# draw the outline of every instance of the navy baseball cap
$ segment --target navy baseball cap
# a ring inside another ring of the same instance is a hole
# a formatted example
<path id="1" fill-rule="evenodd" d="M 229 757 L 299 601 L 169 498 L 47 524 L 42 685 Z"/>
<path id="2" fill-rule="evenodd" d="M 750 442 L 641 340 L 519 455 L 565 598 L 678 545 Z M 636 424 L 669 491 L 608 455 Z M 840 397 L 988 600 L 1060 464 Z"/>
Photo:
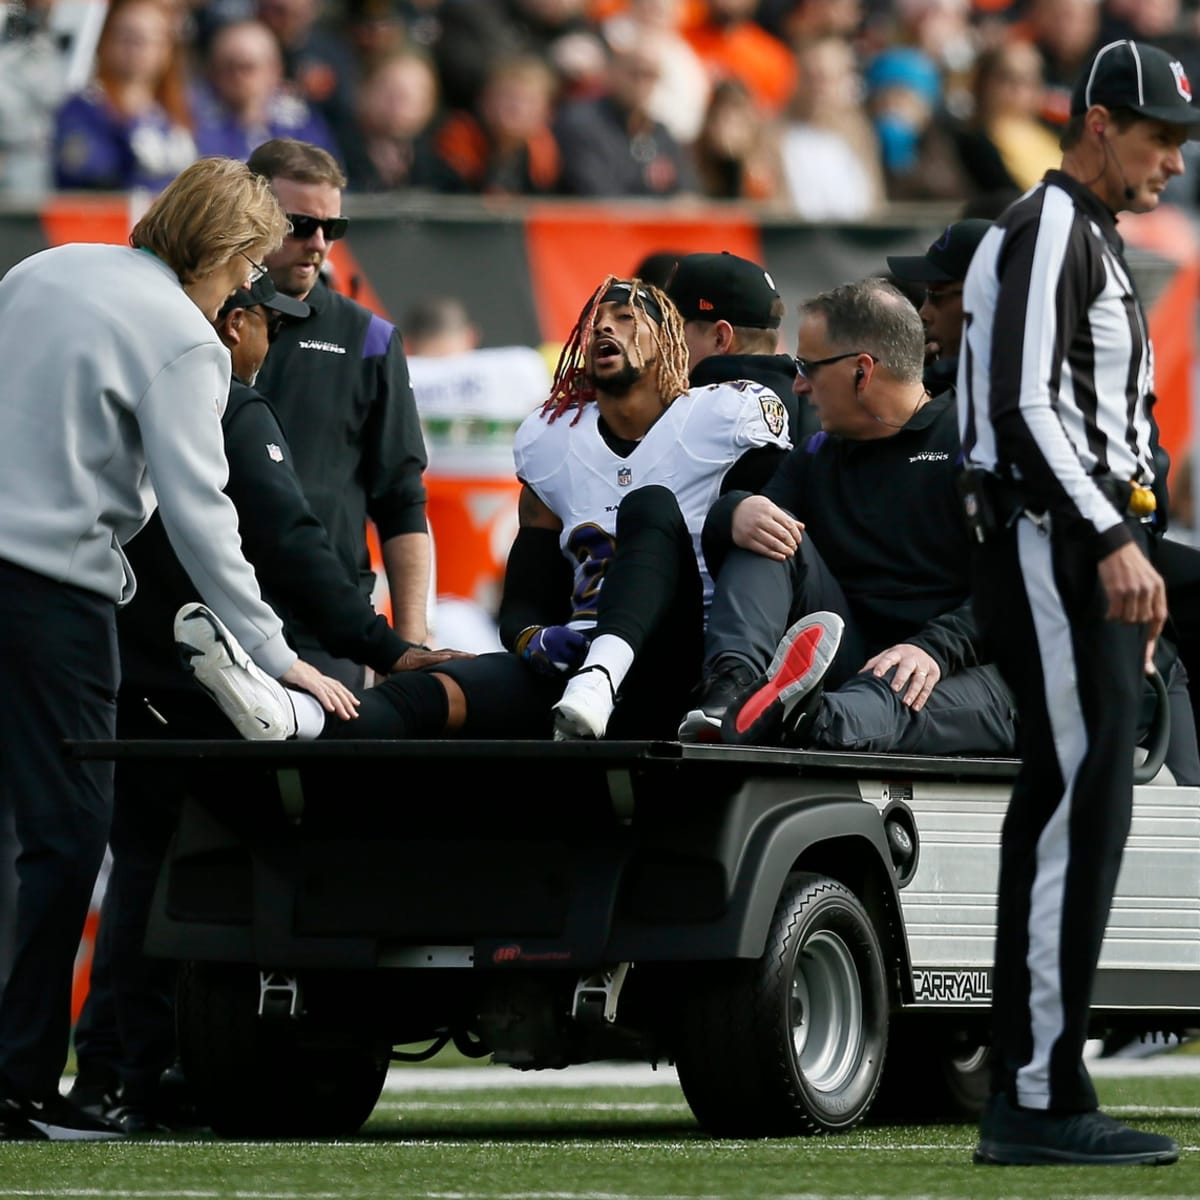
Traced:
<path id="1" fill-rule="evenodd" d="M 761 266 L 724 250 L 720 253 L 694 253 L 682 257 L 665 290 L 685 320 L 726 321 L 735 326 L 776 330 L 781 324 L 780 296 L 769 273 Z"/>
<path id="2" fill-rule="evenodd" d="M 263 275 L 247 289 L 238 289 L 224 303 L 218 313 L 219 318 L 235 309 L 262 306 L 294 318 L 303 318 L 309 316 L 310 308 L 305 302 L 278 292 L 269 275 Z"/>
<path id="3" fill-rule="evenodd" d="M 1200 111 L 1192 104 L 1192 89 L 1182 63 L 1160 48 L 1132 40 L 1120 40 L 1105 45 L 1097 51 L 1088 68 L 1077 82 L 1072 94 L 1071 115 L 1081 115 L 1096 103 L 1112 109 L 1125 108 L 1142 117 L 1182 126 L 1200 126 Z"/>
<path id="4" fill-rule="evenodd" d="M 894 277 L 906 282 L 923 283 L 957 282 L 965 279 L 973 255 L 984 235 L 992 225 L 992 221 L 979 218 L 970 218 L 949 224 L 923 255 L 913 256 L 888 256 L 887 262 Z"/>

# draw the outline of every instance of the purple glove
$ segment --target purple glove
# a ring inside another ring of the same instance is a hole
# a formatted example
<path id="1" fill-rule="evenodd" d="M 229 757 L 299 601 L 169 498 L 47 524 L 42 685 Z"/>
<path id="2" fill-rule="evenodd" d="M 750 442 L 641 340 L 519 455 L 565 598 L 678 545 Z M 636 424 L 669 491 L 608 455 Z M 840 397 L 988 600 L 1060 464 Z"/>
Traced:
<path id="1" fill-rule="evenodd" d="M 552 676 L 573 671 L 584 661 L 590 641 L 583 633 L 566 626 L 534 627 L 527 638 L 523 634 L 518 643 L 520 656 L 541 674 Z"/>

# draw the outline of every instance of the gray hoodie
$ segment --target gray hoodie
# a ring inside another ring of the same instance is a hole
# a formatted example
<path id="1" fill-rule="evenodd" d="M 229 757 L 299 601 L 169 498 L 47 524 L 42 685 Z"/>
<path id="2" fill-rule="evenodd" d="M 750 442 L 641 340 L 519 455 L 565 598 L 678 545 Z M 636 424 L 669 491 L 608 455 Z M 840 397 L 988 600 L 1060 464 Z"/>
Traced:
<path id="1" fill-rule="evenodd" d="M 43 251 L 14 266 L 0 282 L 0 557 L 56 581 L 94 591 L 124 604 L 136 586 L 121 546 L 142 527 L 157 504 L 171 544 L 201 595 L 263 670 L 278 678 L 295 660 L 276 615 L 262 600 L 253 571 L 241 553 L 235 508 L 221 490 L 228 476 L 220 420 L 227 399 L 231 370 L 229 353 L 169 267 L 149 253 L 118 246 L 74 244 Z"/>

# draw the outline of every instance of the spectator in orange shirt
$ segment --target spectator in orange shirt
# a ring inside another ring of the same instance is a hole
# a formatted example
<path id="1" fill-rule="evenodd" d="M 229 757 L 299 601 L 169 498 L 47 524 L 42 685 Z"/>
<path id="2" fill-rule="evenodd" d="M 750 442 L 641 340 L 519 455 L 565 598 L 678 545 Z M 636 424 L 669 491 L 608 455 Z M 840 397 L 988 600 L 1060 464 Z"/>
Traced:
<path id="1" fill-rule="evenodd" d="M 765 112 L 775 115 L 781 112 L 795 90 L 798 73 L 793 51 L 754 20 L 758 0 L 707 0 L 707 21 L 685 31 L 686 37 L 715 78 L 734 77 L 742 81 Z"/>
<path id="2" fill-rule="evenodd" d="M 1098 0 L 1028 0 L 1025 18 L 1013 26 L 1013 36 L 1033 42 L 1042 57 L 1044 81 L 1041 118 L 1056 129 L 1068 121 L 1072 86 L 1101 43 L 1101 6 Z"/>
<path id="3" fill-rule="evenodd" d="M 550 127 L 557 88 L 556 76 L 548 64 L 534 55 L 523 55 L 499 60 L 490 67 L 474 112 L 460 110 L 450 113 L 434 136 L 434 152 L 453 180 L 447 189 L 487 194 L 520 195 L 550 194 L 558 190 L 561 162 L 558 144 Z"/>

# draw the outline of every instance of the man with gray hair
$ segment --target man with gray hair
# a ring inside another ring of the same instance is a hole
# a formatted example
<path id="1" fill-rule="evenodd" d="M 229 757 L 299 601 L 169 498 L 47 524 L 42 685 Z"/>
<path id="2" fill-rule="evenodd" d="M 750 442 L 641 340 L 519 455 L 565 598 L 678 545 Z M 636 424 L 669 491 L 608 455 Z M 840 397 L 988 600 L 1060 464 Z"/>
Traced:
<path id="1" fill-rule="evenodd" d="M 719 572 L 705 645 L 705 681 L 678 734 L 682 740 L 801 745 L 829 749 L 939 753 L 1011 754 L 1015 739 L 1012 705 L 995 669 L 981 665 L 969 598 L 967 535 L 955 487 L 959 450 L 954 393 L 931 397 L 923 385 L 924 333 L 920 317 L 902 293 L 886 280 L 871 278 L 832 289 L 800 305 L 796 390 L 815 407 L 822 428 L 793 449 L 761 494 L 729 492 L 714 505 L 705 524 L 704 551 L 711 570 Z"/>

